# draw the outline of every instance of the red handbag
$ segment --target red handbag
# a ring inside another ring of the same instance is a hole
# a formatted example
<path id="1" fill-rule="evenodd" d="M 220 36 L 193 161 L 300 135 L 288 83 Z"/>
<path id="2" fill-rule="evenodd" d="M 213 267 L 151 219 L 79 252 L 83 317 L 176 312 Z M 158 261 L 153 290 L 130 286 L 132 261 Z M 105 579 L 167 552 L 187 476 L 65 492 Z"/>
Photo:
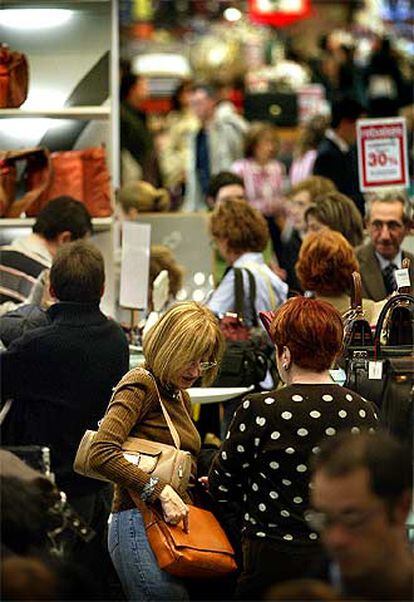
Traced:
<path id="1" fill-rule="evenodd" d="M 31 206 L 27 210 L 27 216 L 36 216 L 49 201 L 61 195 L 68 195 L 84 203 L 92 217 L 109 217 L 112 213 L 110 190 L 110 178 L 106 162 L 106 155 L 104 147 L 96 147 L 80 150 L 54 152 L 50 155 L 51 161 L 51 177 L 50 184 Z M 36 173 L 31 179 L 31 186 L 35 187 L 40 174 Z"/>
<path id="2" fill-rule="evenodd" d="M 29 72 L 27 59 L 25 55 L 21 53 L 12 51 L 5 45 L 0 45 L 0 108 L 17 108 L 26 100 L 28 91 Z"/>

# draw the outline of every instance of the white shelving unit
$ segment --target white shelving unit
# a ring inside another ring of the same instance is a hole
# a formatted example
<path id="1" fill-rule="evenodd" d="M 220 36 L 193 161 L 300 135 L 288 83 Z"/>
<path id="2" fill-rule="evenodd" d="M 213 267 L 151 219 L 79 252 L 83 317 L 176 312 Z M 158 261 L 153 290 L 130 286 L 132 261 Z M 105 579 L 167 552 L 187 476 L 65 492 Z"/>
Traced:
<path id="1" fill-rule="evenodd" d="M 28 58 L 30 75 L 28 100 L 19 109 L 0 109 L 0 149 L 5 150 L 36 146 L 57 133 L 61 139 L 73 128 L 74 121 L 87 122 L 80 135 L 74 141 L 72 136 L 69 148 L 79 149 L 94 146 L 105 145 L 113 190 L 119 188 L 119 109 L 118 92 L 119 80 L 118 69 L 119 57 L 118 0 L 3 0 L 0 10 L 15 9 L 67 9 L 70 13 L 67 22 L 53 28 L 36 29 L 28 27 L 22 29 L 18 21 L 15 27 L 0 26 L 0 40 L 15 50 L 24 52 Z M 107 313 L 114 315 L 115 301 L 115 282 L 113 260 L 114 217 L 93 219 L 94 241 L 104 254 L 106 273 L 106 287 L 102 306 Z M 89 101 L 94 95 L 86 94 L 84 103 L 78 100 L 74 104 L 83 106 L 68 106 L 70 96 L 84 78 L 109 51 L 109 69 L 88 88 L 93 91 L 101 90 L 102 104 L 95 105 Z M 16 219 L 0 218 L 0 227 L 4 238 L 25 235 L 34 224 L 35 218 L 24 218 Z M 49 21 L 45 15 L 45 24 Z M 104 97 L 107 89 L 108 97 Z"/>

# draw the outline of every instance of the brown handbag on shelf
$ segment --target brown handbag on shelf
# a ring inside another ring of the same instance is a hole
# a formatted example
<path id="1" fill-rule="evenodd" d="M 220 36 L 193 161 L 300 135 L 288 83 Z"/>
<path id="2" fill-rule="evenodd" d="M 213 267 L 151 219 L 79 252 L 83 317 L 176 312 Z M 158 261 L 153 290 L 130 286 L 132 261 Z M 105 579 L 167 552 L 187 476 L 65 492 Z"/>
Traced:
<path id="1" fill-rule="evenodd" d="M 50 164 L 50 158 L 48 150 L 44 148 L 40 147 L 13 151 L 0 151 L 0 217 L 17 218 L 24 212 L 27 212 L 31 205 L 36 202 L 49 185 L 51 175 Z M 19 162 L 26 163 L 23 171 L 23 175 L 20 179 L 25 190 L 21 197 L 16 198 L 18 184 L 17 167 Z"/>
<path id="2" fill-rule="evenodd" d="M 45 205 L 52 199 L 62 195 L 68 195 L 84 203 L 92 217 L 109 217 L 112 213 L 110 190 L 110 178 L 106 162 L 106 153 L 104 147 L 94 147 L 81 150 L 60 151 L 51 153 L 51 165 L 52 175 L 50 184 L 28 209 L 27 214 L 35 217 Z M 39 174 L 33 174 L 31 181 L 32 188 L 37 186 Z"/>
<path id="3" fill-rule="evenodd" d="M 0 109 L 7 108 L 16 108 L 21 106 L 27 98 L 28 88 L 29 74 L 27 58 L 24 54 L 14 51 L 10 51 L 7 45 L 0 45 Z"/>
<path id="4" fill-rule="evenodd" d="M 153 380 L 164 417 L 173 439 L 174 445 L 163 444 L 132 436 L 128 437 L 122 446 L 124 458 L 132 463 L 145 472 L 168 483 L 178 492 L 182 494 L 188 489 L 191 472 L 191 454 L 180 449 L 180 438 L 162 401 L 155 380 Z M 82 438 L 78 448 L 73 467 L 76 472 L 84 476 L 105 481 L 108 480 L 99 473 L 92 470 L 89 462 L 90 450 L 97 432 L 92 430 L 87 430 Z M 118 391 L 118 387 L 114 390 L 111 401 Z"/>
<path id="5" fill-rule="evenodd" d="M 209 511 L 189 505 L 188 526 L 188 533 L 184 529 L 182 524 L 176 525 L 167 524 L 163 519 L 161 513 L 147 506 L 143 513 L 147 537 L 158 563 L 159 567 L 169 573 L 182 578 L 215 578 L 229 574 L 237 570 L 234 551 L 224 531 L 215 516 Z M 142 508 L 142 502 L 136 492 L 128 490 L 134 501 Z"/>

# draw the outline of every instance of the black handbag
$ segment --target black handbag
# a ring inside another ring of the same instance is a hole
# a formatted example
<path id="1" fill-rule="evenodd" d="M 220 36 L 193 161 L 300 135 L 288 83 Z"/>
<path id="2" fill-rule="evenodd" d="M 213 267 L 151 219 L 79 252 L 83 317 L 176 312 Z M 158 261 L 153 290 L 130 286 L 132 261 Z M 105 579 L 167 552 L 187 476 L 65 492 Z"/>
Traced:
<path id="1" fill-rule="evenodd" d="M 219 373 L 214 383 L 213 387 L 242 387 L 257 386 L 265 377 L 268 369 L 267 342 L 267 335 L 259 325 L 255 307 L 256 285 L 253 274 L 245 267 L 249 280 L 249 302 L 253 319 L 253 327 L 249 329 L 246 325 L 243 308 L 244 304 L 243 273 L 241 268 L 233 268 L 235 276 L 235 313 L 225 315 L 220 322 L 221 329 L 226 339 L 226 346 L 224 355 L 220 365 Z"/>
<path id="2" fill-rule="evenodd" d="M 291 93 L 284 93 L 271 92 L 267 93 L 256 93 L 246 94 L 244 102 L 244 113 L 247 120 L 252 121 L 260 121 L 269 122 L 277 126 L 288 126 L 293 127 L 297 125 L 298 121 L 298 105 L 297 94 Z"/>

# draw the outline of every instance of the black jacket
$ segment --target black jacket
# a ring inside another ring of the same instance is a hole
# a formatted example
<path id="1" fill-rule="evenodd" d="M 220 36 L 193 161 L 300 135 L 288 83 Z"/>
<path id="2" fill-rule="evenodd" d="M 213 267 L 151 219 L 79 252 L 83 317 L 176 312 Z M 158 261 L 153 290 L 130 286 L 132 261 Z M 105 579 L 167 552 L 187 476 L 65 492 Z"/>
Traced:
<path id="1" fill-rule="evenodd" d="M 354 145 L 347 153 L 342 152 L 340 148 L 331 140 L 325 137 L 320 144 L 318 148 L 318 152 L 313 169 L 313 174 L 326 177 L 332 180 L 339 191 L 353 199 L 362 216 L 365 214 L 365 201 L 359 187 L 357 160 L 357 153 Z"/>
<path id="2" fill-rule="evenodd" d="M 97 304 L 57 303 L 47 311 L 52 324 L 30 331 L 12 343 L 7 351 L 0 354 L 0 361 L 2 384 L 2 399 L 14 398 L 11 408 L 2 427 L 2 445 L 40 445 L 51 447 L 52 469 L 55 473 L 58 486 L 70 496 L 77 497 L 95 491 L 101 486 L 100 482 L 77 475 L 73 472 L 72 465 L 80 439 L 87 428 L 97 429 L 97 422 L 104 414 L 114 386 L 128 370 L 129 357 L 127 340 L 120 327 L 101 313 Z"/>

